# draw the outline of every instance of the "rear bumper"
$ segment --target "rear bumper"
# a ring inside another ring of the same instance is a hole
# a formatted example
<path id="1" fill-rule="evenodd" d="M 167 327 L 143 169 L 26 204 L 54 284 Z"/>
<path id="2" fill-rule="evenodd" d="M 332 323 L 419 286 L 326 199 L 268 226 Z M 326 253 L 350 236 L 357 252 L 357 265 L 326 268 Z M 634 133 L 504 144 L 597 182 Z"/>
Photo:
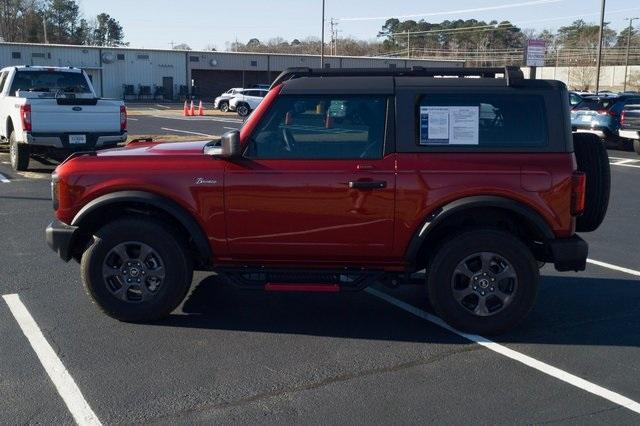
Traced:
<path id="1" fill-rule="evenodd" d="M 551 254 L 551 259 L 557 271 L 581 271 L 586 269 L 586 262 L 588 255 L 588 243 L 575 234 L 572 237 L 560 239 L 556 239 L 549 242 L 549 246 Z"/>
<path id="2" fill-rule="evenodd" d="M 621 129 L 619 132 L 619 136 L 623 138 L 632 139 L 640 139 L 640 131 L 638 130 L 633 130 Z"/>
<path id="3" fill-rule="evenodd" d="M 85 134 L 87 139 L 87 143 L 80 145 L 73 145 L 69 144 L 69 134 L 27 133 L 25 142 L 31 145 L 70 150 L 84 150 L 96 148 L 98 149 L 109 146 L 113 146 L 120 142 L 126 141 L 127 137 L 127 132 L 121 133 L 86 133 L 79 132 L 71 134 Z"/>
<path id="4" fill-rule="evenodd" d="M 74 226 L 67 225 L 59 221 L 55 220 L 50 223 L 45 230 L 46 240 L 50 248 L 58 254 L 61 259 L 67 262 L 71 259 L 71 249 L 74 238 L 78 228 Z"/>

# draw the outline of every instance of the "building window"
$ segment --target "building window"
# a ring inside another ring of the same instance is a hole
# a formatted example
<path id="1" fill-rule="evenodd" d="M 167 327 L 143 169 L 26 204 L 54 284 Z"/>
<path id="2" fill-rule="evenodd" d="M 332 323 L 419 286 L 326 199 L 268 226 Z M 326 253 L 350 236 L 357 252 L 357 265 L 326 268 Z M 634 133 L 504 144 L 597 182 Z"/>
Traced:
<path id="1" fill-rule="evenodd" d="M 117 54 L 117 60 L 125 60 L 125 55 L 123 54 Z"/>
<path id="2" fill-rule="evenodd" d="M 45 54 L 43 53 L 38 53 L 34 52 L 33 54 L 32 52 L 32 57 L 35 58 L 45 58 Z"/>
<path id="3" fill-rule="evenodd" d="M 396 68 L 396 64 L 389 64 L 389 68 L 394 69 Z"/>
<path id="4" fill-rule="evenodd" d="M 331 68 L 331 64 L 329 63 L 325 63 L 324 66 L 324 68 Z"/>
<path id="5" fill-rule="evenodd" d="M 138 54 L 137 57 L 138 60 L 147 60 L 149 59 L 149 55 L 147 54 Z"/>
<path id="6" fill-rule="evenodd" d="M 200 58 L 199 56 L 190 56 L 189 59 L 190 62 L 199 62 Z"/>
<path id="7" fill-rule="evenodd" d="M 253 60 L 255 61 L 251 61 L 250 65 L 253 67 L 257 67 L 257 61 Z"/>
<path id="8" fill-rule="evenodd" d="M 20 59 L 21 57 L 21 52 L 12 52 L 12 59 Z"/>

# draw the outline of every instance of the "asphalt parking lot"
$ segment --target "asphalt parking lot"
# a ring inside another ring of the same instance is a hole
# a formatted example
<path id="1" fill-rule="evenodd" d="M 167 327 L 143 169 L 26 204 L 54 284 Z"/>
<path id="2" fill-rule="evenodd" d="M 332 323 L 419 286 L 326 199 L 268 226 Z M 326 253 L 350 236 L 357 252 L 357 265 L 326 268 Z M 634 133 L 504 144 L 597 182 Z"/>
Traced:
<path id="1" fill-rule="evenodd" d="M 182 117 L 182 107 L 178 105 L 153 105 L 143 106 L 135 105 L 129 105 L 128 132 L 131 137 L 152 136 L 159 140 L 171 136 L 178 138 L 194 138 L 198 139 L 209 138 L 213 136 L 219 136 L 230 130 L 239 129 L 244 120 L 235 113 L 222 113 L 209 109 L 210 104 L 205 104 L 206 116 Z"/>
<path id="2" fill-rule="evenodd" d="M 612 167 L 612 196 L 607 219 L 595 233 L 582 235 L 590 244 L 590 262 L 585 272 L 560 274 L 544 266 L 538 303 L 524 324 L 514 331 L 491 341 L 478 336 L 465 336 L 442 327 L 427 311 L 418 285 L 394 290 L 380 287 L 354 294 L 271 294 L 238 290 L 212 274 L 196 273 L 189 296 L 169 319 L 153 324 L 139 325 L 121 323 L 99 313 L 82 291 L 77 263 L 64 264 L 44 243 L 44 228 L 52 217 L 48 177 L 55 164 L 32 162 L 32 172 L 16 173 L 9 168 L 6 147 L 0 147 L 0 233 L 3 243 L 0 270 L 0 424 L 28 423 L 67 424 L 80 416 L 88 423 L 263 423 L 374 423 L 577 423 L 638 424 L 640 409 L 640 263 L 638 210 L 640 206 L 640 157 L 631 152 L 610 151 Z M 131 134 L 158 134 L 164 128 L 194 133 L 194 137 L 219 134 L 241 124 L 228 118 L 210 117 L 183 119 L 153 113 L 133 116 L 128 128 Z"/>

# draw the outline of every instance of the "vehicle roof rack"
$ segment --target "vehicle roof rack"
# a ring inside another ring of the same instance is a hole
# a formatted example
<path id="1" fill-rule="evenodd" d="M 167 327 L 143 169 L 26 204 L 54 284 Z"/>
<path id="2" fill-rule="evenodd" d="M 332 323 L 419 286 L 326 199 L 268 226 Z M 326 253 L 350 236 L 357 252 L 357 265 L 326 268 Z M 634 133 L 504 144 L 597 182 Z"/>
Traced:
<path id="1" fill-rule="evenodd" d="M 298 67 L 286 69 L 279 74 L 273 82 L 271 87 L 292 79 L 304 77 L 327 77 L 350 76 L 394 76 L 449 77 L 469 77 L 494 78 L 501 73 L 506 81 L 507 86 L 516 86 L 520 85 L 524 79 L 523 73 L 519 67 L 515 66 L 507 66 L 500 68 L 476 68 L 450 67 L 430 68 L 419 66 L 415 66 L 410 68 L 332 68 L 314 69 L 306 67 Z"/>

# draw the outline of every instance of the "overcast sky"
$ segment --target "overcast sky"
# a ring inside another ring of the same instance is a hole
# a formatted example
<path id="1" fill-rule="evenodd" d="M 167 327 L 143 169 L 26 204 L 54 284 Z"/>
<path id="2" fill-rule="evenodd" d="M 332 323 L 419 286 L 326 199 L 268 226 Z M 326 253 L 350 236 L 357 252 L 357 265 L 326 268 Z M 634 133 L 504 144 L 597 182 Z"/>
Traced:
<path id="1" fill-rule="evenodd" d="M 226 50 L 227 43 L 236 39 L 245 42 L 254 37 L 264 41 L 278 36 L 290 41 L 295 38 L 303 39 L 309 36 L 320 37 L 321 0 L 243 0 L 239 1 L 189 0 L 79 0 L 83 15 L 90 18 L 104 11 L 118 19 L 123 26 L 126 40 L 132 47 L 169 48 L 171 43 L 187 43 L 192 49 L 202 49 L 207 45 L 213 45 L 219 50 Z M 415 20 L 424 19 L 430 22 L 438 22 L 447 19 L 509 20 L 523 28 L 548 29 L 554 30 L 581 17 L 587 21 L 597 22 L 600 8 L 600 0 L 450 0 L 446 1 L 420 0 L 326 0 L 326 19 L 340 18 L 339 24 L 340 36 L 351 36 L 362 39 L 374 39 L 377 33 L 387 17 L 410 16 Z M 619 30 L 627 24 L 624 18 L 640 16 L 640 0 L 608 0 L 606 18 L 614 29 Z M 327 29 L 325 37 L 329 38 Z"/>

